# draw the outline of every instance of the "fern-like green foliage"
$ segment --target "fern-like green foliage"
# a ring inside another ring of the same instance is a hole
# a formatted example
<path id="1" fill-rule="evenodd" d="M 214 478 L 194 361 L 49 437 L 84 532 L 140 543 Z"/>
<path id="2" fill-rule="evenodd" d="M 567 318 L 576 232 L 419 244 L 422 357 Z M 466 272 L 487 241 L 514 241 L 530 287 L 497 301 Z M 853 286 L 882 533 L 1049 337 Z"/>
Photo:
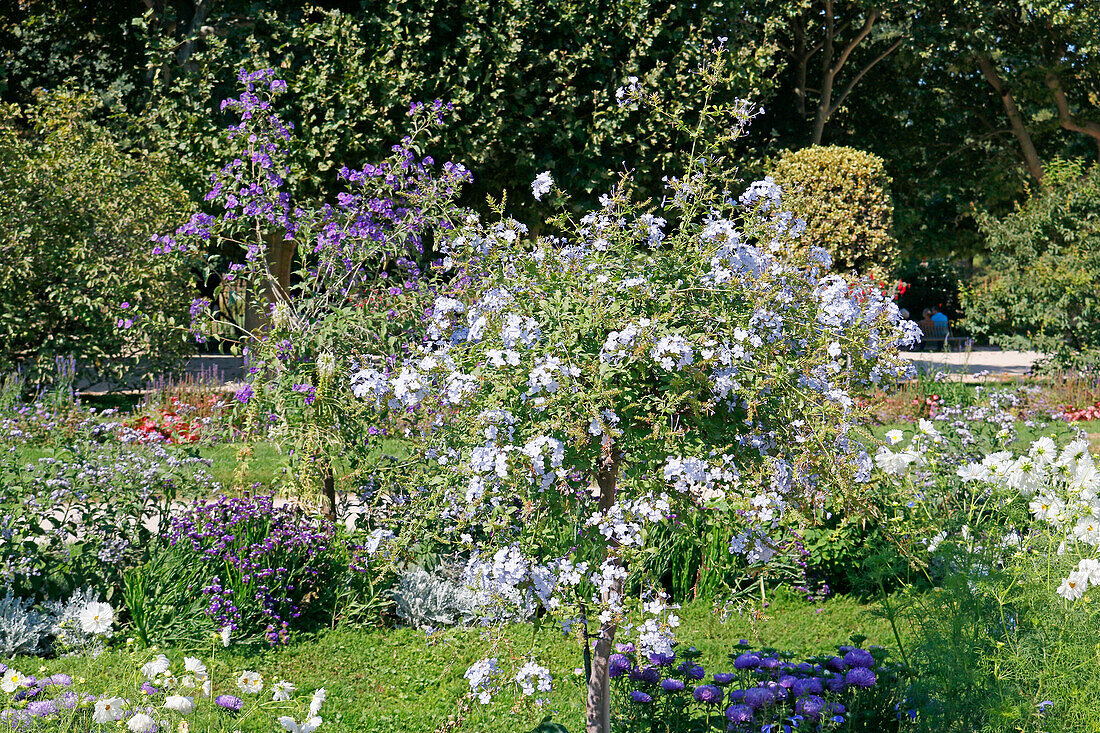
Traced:
<path id="1" fill-rule="evenodd" d="M 820 246 L 829 251 L 834 260 L 834 268 L 840 271 L 856 270 L 862 274 L 885 275 L 890 271 L 898 254 L 898 245 L 892 234 L 893 204 L 890 193 L 891 178 L 887 175 L 882 159 L 871 153 L 841 146 L 815 146 L 783 154 L 770 173 L 784 191 L 784 205 L 806 221 L 806 228 L 800 240 L 805 247 Z"/>

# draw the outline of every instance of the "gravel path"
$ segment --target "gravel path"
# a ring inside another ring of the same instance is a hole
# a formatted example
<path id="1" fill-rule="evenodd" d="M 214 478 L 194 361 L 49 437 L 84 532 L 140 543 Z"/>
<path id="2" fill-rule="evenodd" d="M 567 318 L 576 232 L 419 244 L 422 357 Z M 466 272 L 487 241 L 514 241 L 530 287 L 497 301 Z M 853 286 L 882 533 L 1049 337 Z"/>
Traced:
<path id="1" fill-rule="evenodd" d="M 972 379 L 979 373 L 986 372 L 990 376 L 1005 376 L 1022 375 L 1028 373 L 1034 363 L 1044 357 L 1042 353 L 1027 351 L 1007 351 L 992 347 L 975 347 L 966 352 L 905 352 L 901 355 L 915 363 L 922 372 L 931 373 L 942 371 L 966 379 Z"/>

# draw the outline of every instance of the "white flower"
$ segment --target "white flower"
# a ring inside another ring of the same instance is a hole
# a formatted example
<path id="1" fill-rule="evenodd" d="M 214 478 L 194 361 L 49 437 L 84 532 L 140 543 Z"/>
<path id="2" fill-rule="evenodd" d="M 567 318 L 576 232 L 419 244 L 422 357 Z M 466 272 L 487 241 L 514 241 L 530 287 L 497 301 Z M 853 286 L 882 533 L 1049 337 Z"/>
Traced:
<path id="1" fill-rule="evenodd" d="M 141 667 L 141 673 L 147 680 L 152 681 L 159 675 L 168 671 L 170 667 L 170 661 L 165 655 L 160 654 L 153 660 L 147 663 Z"/>
<path id="2" fill-rule="evenodd" d="M 1088 580 L 1086 575 L 1080 571 L 1073 571 L 1062 582 L 1056 591 L 1059 595 L 1068 600 L 1076 600 L 1083 597 L 1088 585 Z"/>
<path id="3" fill-rule="evenodd" d="M 296 685 L 284 680 L 276 683 L 273 686 L 273 701 L 288 701 L 290 698 L 290 694 L 297 690 Z"/>
<path id="4" fill-rule="evenodd" d="M 890 445 L 895 445 L 901 442 L 904 437 L 904 431 L 897 429 L 892 429 L 894 430 L 887 431 L 885 435 Z"/>
<path id="5" fill-rule="evenodd" d="M 238 687 L 246 694 L 256 694 L 262 691 L 264 685 L 262 677 L 259 673 L 245 669 L 239 676 L 237 682 Z"/>
<path id="6" fill-rule="evenodd" d="M 114 610 L 109 604 L 101 602 L 90 602 L 79 612 L 79 619 L 83 632 L 93 634 L 104 634 L 110 631 L 114 620 Z"/>
<path id="7" fill-rule="evenodd" d="M 207 674 L 207 668 L 199 659 L 190 657 L 184 657 L 184 664 L 185 670 L 194 674 L 196 678 L 201 680 L 206 678 Z"/>
<path id="8" fill-rule="evenodd" d="M 875 461 L 883 472 L 892 475 L 899 475 L 905 472 L 909 465 L 915 461 L 919 456 L 909 451 L 895 453 L 884 446 L 881 446 L 875 457 Z"/>
<path id="9" fill-rule="evenodd" d="M 188 715 L 193 711 L 194 707 L 193 698 L 179 695 L 168 695 L 165 699 L 163 708 L 176 711 L 183 715 Z"/>
<path id="10" fill-rule="evenodd" d="M 940 435 L 934 424 L 928 419 L 921 418 L 918 423 L 919 431 L 923 434 L 931 436 L 936 436 Z"/>
<path id="11" fill-rule="evenodd" d="M 550 171 L 544 171 L 536 176 L 531 185 L 534 198 L 541 201 L 543 195 L 549 192 L 554 184 Z"/>
<path id="12" fill-rule="evenodd" d="M 151 717 L 143 713 L 137 713 L 127 723 L 127 728 L 135 733 L 150 733 L 157 728 L 155 720 Z"/>
<path id="13" fill-rule="evenodd" d="M 223 647 L 228 647 L 230 642 L 230 635 L 232 630 L 230 626 L 224 626 L 220 631 L 220 636 Z"/>
<path id="14" fill-rule="evenodd" d="M 15 669 L 9 668 L 0 679 L 0 689 L 8 693 L 12 693 L 18 688 L 24 686 L 27 678 Z"/>
<path id="15" fill-rule="evenodd" d="M 1100 585 L 1100 560 L 1094 559 L 1081 559 L 1078 565 L 1078 571 L 1086 577 L 1091 585 Z"/>
<path id="16" fill-rule="evenodd" d="M 327 694 L 325 688 L 318 688 L 313 694 L 309 708 L 308 717 L 312 718 L 318 715 L 322 705 L 326 699 Z"/>
<path id="17" fill-rule="evenodd" d="M 300 724 L 292 718 L 288 716 L 280 716 L 277 720 L 284 730 L 290 733 L 312 733 L 321 725 L 322 721 L 320 717 L 312 716 Z"/>
<path id="18" fill-rule="evenodd" d="M 983 481 L 989 478 L 989 469 L 982 464 L 969 464 L 961 466 L 957 469 L 957 474 L 964 482 L 975 481 Z"/>
<path id="19" fill-rule="evenodd" d="M 95 703 L 93 717 L 93 722 L 103 725 L 120 720 L 124 712 L 125 700 L 120 697 L 113 697 L 109 698 L 102 698 Z"/>
<path id="20" fill-rule="evenodd" d="M 209 698 L 212 693 L 212 680 L 208 678 L 203 682 L 202 689 L 203 693 L 205 697 Z"/>

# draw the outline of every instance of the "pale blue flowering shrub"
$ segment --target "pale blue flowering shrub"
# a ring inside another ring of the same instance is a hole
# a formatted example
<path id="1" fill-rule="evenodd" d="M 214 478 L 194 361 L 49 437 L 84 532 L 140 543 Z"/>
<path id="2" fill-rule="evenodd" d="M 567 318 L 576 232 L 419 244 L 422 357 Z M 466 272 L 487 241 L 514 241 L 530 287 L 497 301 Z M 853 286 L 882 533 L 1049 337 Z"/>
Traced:
<path id="1" fill-rule="evenodd" d="M 787 545 L 778 523 L 792 509 L 811 519 L 823 496 L 870 477 L 873 460 L 861 437 L 857 395 L 909 373 L 896 350 L 917 340 L 914 326 L 899 321 L 898 308 L 873 285 L 833 274 L 826 251 L 794 247 L 804 225 L 782 207 L 782 191 L 770 181 L 738 185 L 730 163 L 718 153 L 750 123 L 753 105 L 740 101 L 702 109 L 704 119 L 727 118 L 730 136 L 707 140 L 675 120 L 696 151 L 685 173 L 669 180 L 663 202 L 633 201 L 629 175 L 599 200 L 602 206 L 575 219 L 565 196 L 542 174 L 531 187 L 535 195 L 557 201 L 561 212 L 535 237 L 499 205 L 491 216 L 455 211 L 435 230 L 443 284 L 425 309 L 426 336 L 399 352 L 364 352 L 348 383 L 357 397 L 402 427 L 426 460 L 400 520 L 391 527 L 400 540 L 423 542 L 426 532 L 467 552 L 466 580 L 493 619 L 554 618 L 566 633 L 578 634 L 587 675 L 589 730 L 609 730 L 608 661 L 618 633 L 629 633 L 643 654 L 670 651 L 676 610 L 654 587 L 640 598 L 628 598 L 624 582 L 628 569 L 646 550 L 654 526 L 676 526 L 678 517 L 700 514 L 736 528 L 729 550 L 749 564 L 765 562 Z M 471 694 L 486 703 L 502 670 L 483 664 L 470 680 Z M 621 91 L 622 103 L 648 105 L 653 99 L 636 84 Z M 722 52 L 702 72 L 716 88 L 722 84 Z M 644 623 L 630 620 L 640 609 Z"/>

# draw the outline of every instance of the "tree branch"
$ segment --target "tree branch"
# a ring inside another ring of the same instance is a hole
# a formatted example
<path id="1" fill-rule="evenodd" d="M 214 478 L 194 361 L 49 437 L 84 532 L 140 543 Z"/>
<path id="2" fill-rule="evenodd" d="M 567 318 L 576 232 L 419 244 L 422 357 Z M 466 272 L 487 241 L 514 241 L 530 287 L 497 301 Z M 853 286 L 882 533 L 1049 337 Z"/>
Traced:
<path id="1" fill-rule="evenodd" d="M 1001 99 L 1010 123 L 1013 132 L 1017 139 L 1024 157 L 1025 164 L 1030 174 L 1038 181 L 1042 181 L 1044 173 L 1041 161 L 1027 128 L 1022 114 L 1018 107 L 1010 90 L 1005 88 L 988 53 L 982 52 L 976 52 L 975 56 L 984 77 Z"/>
<path id="2" fill-rule="evenodd" d="M 870 33 L 874 24 L 881 15 L 881 11 L 877 8 L 873 8 L 870 12 L 863 26 L 857 34 L 849 43 L 842 52 L 835 66 L 831 69 L 834 75 L 838 73 L 854 50 Z"/>
<path id="3" fill-rule="evenodd" d="M 878 56 L 862 68 L 850 81 L 841 92 L 829 112 L 829 117 L 842 105 L 845 99 L 858 83 L 874 66 L 899 47 L 906 38 L 902 36 Z"/>
<path id="4" fill-rule="evenodd" d="M 1100 155 L 1100 123 L 1087 120 L 1079 120 L 1071 112 L 1066 94 L 1061 84 L 1060 77 L 1052 70 L 1047 70 L 1045 78 L 1046 84 L 1051 91 L 1058 111 L 1059 122 L 1064 129 L 1090 136 L 1097 141 L 1098 149 L 1098 155 Z"/>

